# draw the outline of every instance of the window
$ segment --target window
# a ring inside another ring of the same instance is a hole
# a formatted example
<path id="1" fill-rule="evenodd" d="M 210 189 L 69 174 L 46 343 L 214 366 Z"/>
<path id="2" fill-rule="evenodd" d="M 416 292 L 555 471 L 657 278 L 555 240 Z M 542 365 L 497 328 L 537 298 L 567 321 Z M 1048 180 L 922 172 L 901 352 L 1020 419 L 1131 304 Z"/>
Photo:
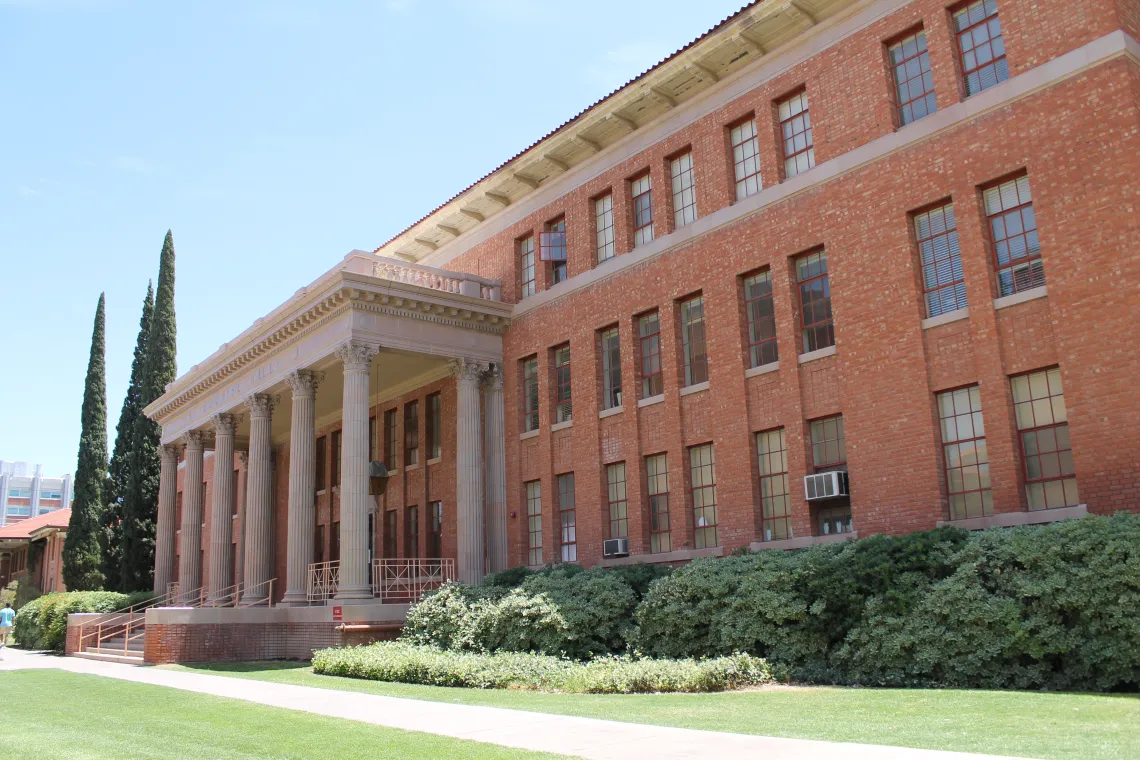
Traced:
<path id="1" fill-rule="evenodd" d="M 323 436 L 316 439 L 315 446 L 315 487 L 317 492 L 325 491 L 326 487 L 326 438 Z"/>
<path id="2" fill-rule="evenodd" d="M 602 385 L 602 409 L 608 409 L 622 407 L 622 395 L 619 328 L 617 326 L 602 331 L 599 336 L 601 349 Z"/>
<path id="3" fill-rule="evenodd" d="M 567 345 L 554 350 L 555 419 L 556 423 L 568 422 L 572 420 L 572 400 L 570 354 L 570 347 Z"/>
<path id="4" fill-rule="evenodd" d="M 405 465 L 409 466 L 418 464 L 419 442 L 418 413 L 418 401 L 413 401 L 406 404 L 404 408 L 404 433 Z"/>
<path id="5" fill-rule="evenodd" d="M 979 389 L 974 386 L 937 394 L 943 457 L 946 474 L 951 520 L 991 515 L 993 510 L 988 458 Z"/>
<path id="6" fill-rule="evenodd" d="M 369 419 L 369 461 L 375 461 L 377 457 L 376 456 L 378 444 L 377 437 L 377 421 L 375 416 L 371 416 Z"/>
<path id="7" fill-rule="evenodd" d="M 681 303 L 682 344 L 684 357 L 685 387 L 708 381 L 708 368 L 702 296 L 696 296 Z"/>
<path id="8" fill-rule="evenodd" d="M 31 498 L 31 488 L 11 488 L 9 491 L 9 498 Z"/>
<path id="9" fill-rule="evenodd" d="M 811 422 L 810 427 L 813 461 L 816 471 L 827 471 L 835 469 L 845 469 L 846 459 L 844 427 L 844 422 L 841 414 L 831 417 Z"/>
<path id="10" fill-rule="evenodd" d="M 756 433 L 762 523 L 761 532 L 763 540 L 767 541 L 791 538 L 793 534 L 791 522 L 787 457 L 784 431 L 783 428 Z"/>
<path id="11" fill-rule="evenodd" d="M 658 311 L 638 318 L 638 329 L 641 363 L 642 398 L 649 398 L 663 393 L 663 381 L 660 344 L 660 324 Z"/>
<path id="12" fill-rule="evenodd" d="M 520 266 L 521 297 L 525 298 L 534 295 L 536 291 L 535 276 L 535 243 L 533 235 L 517 242 Z"/>
<path id="13" fill-rule="evenodd" d="M 672 185 L 674 217 L 674 227 L 679 228 L 689 224 L 696 220 L 697 216 L 693 172 L 692 155 L 690 151 L 670 161 L 670 170 Z"/>
<path id="14" fill-rule="evenodd" d="M 718 522 L 713 449 L 712 443 L 689 448 L 694 528 L 695 548 L 700 549 L 718 546 L 717 526 Z"/>
<path id="15" fill-rule="evenodd" d="M 8 505 L 7 510 L 8 516 L 22 516 L 26 517 L 31 516 L 31 507 L 27 505 Z"/>
<path id="16" fill-rule="evenodd" d="M 730 140 L 734 165 L 735 186 L 736 200 L 738 201 L 759 192 L 762 187 L 761 172 L 755 119 L 751 118 L 730 129 Z"/>
<path id="17" fill-rule="evenodd" d="M 428 558 L 438 559 L 442 557 L 442 529 L 443 509 L 441 501 L 434 501 L 429 503 L 429 520 L 430 522 L 428 540 Z"/>
<path id="18" fill-rule="evenodd" d="M 647 490 L 649 503 L 651 546 L 651 552 L 658 553 L 671 551 L 668 470 L 666 453 L 646 457 Z"/>
<path id="19" fill-rule="evenodd" d="M 1027 498 L 1030 510 L 1075 506 L 1079 504 L 1079 500 L 1065 404 L 1059 368 L 1051 369 L 1011 378 L 1017 425 L 1025 469 Z"/>
<path id="20" fill-rule="evenodd" d="M 594 200 L 596 227 L 596 247 L 598 264 L 613 257 L 616 253 L 615 242 L 613 202 L 613 194 L 608 194 Z"/>
<path id="21" fill-rule="evenodd" d="M 383 548 L 384 558 L 394 559 L 398 557 L 397 538 L 397 512 L 394 508 L 385 511 L 384 517 L 385 521 L 384 527 Z"/>
<path id="22" fill-rule="evenodd" d="M 427 443 L 429 459 L 439 459 L 442 455 L 442 427 L 441 394 L 437 392 L 427 397 Z"/>
<path id="23" fill-rule="evenodd" d="M 341 466 L 342 438 L 341 431 L 337 430 L 331 434 L 332 444 L 332 455 L 331 468 L 332 470 L 331 481 L 334 487 L 339 487 L 341 484 Z"/>
<path id="24" fill-rule="evenodd" d="M 552 285 L 564 281 L 567 277 L 567 260 L 566 227 L 565 218 L 549 223 L 540 240 L 540 259 L 550 262 L 550 274 L 549 281 Z"/>
<path id="25" fill-rule="evenodd" d="M 631 182 L 632 208 L 634 232 L 634 246 L 646 244 L 654 239 L 651 176 L 647 173 Z"/>
<path id="26" fill-rule="evenodd" d="M 175 520 L 174 524 L 177 532 L 181 530 L 182 525 L 183 505 L 183 491 L 176 491 Z M 8 509 L 11 510 L 11 504 Z"/>
<path id="27" fill-rule="evenodd" d="M 235 518 L 238 514 L 240 493 L 241 489 L 238 488 L 239 477 L 240 471 L 235 469 L 233 472 L 233 477 L 231 491 L 231 515 Z"/>
<path id="28" fill-rule="evenodd" d="M 384 463 L 390 474 L 399 467 L 398 455 L 398 409 L 391 409 L 384 412 Z"/>
<path id="29" fill-rule="evenodd" d="M 1045 277 L 1028 177 L 1023 176 L 986 189 L 983 194 L 986 212 L 989 222 L 994 251 L 999 287 L 999 296 L 1005 296 L 1045 285 Z"/>
<path id="30" fill-rule="evenodd" d="M 529 481 L 525 486 L 527 513 L 528 543 L 528 564 L 532 566 L 541 565 L 543 561 L 542 541 L 541 481 Z"/>
<path id="31" fill-rule="evenodd" d="M 609 535 L 611 539 L 628 537 L 628 512 L 625 462 L 606 465 L 607 499 L 609 515 Z"/>
<path id="32" fill-rule="evenodd" d="M 536 358 L 531 358 L 523 361 L 523 395 L 524 431 L 529 432 L 539 429 L 538 363 Z"/>
<path id="33" fill-rule="evenodd" d="M 933 317 L 967 307 L 966 293 L 953 204 L 948 203 L 914 215 L 914 225 L 921 263 L 925 304 L 927 317 Z"/>
<path id="34" fill-rule="evenodd" d="M 50 489 L 46 489 L 41 491 L 40 498 L 45 499 L 60 500 L 62 496 L 61 490 Z"/>
<path id="35" fill-rule="evenodd" d="M 333 521 L 331 531 L 330 562 L 339 562 L 340 558 L 341 540 L 340 521 Z"/>
<path id="36" fill-rule="evenodd" d="M 745 278 L 743 284 L 747 325 L 748 355 L 748 368 L 754 368 L 778 361 L 772 287 L 770 272 L 764 271 Z"/>
<path id="37" fill-rule="evenodd" d="M 577 558 L 576 549 L 576 514 L 574 473 L 557 475 L 558 505 L 560 521 L 560 545 L 562 562 L 575 562 Z"/>
<path id="38" fill-rule="evenodd" d="M 898 119 L 900 126 L 905 126 L 937 110 L 933 84 L 933 78 L 924 30 L 919 30 L 890 45 L 888 49 L 888 57 L 893 73 Z"/>
<path id="39" fill-rule="evenodd" d="M 316 564 L 324 562 L 325 538 L 325 525 L 321 524 L 315 526 L 313 554 L 313 560 Z M 235 569 L 235 577 L 236 575 L 236 564 L 231 562 L 231 567 Z M 237 543 L 232 544 L 236 550 Z"/>
<path id="40" fill-rule="evenodd" d="M 826 251 L 823 250 L 797 259 L 796 266 L 801 308 L 803 353 L 809 352 L 832 346 L 835 342 Z"/>
<path id="41" fill-rule="evenodd" d="M 807 91 L 803 90 L 778 103 L 778 113 L 785 160 L 785 177 L 790 178 L 811 169 L 815 164 L 812 129 L 808 107 Z"/>
<path id="42" fill-rule="evenodd" d="M 961 55 L 962 70 L 967 96 L 975 94 L 1008 79 L 1009 75 L 996 0 L 976 0 L 953 13 L 954 30 L 957 36 Z"/>
<path id="43" fill-rule="evenodd" d="M 419 558 L 419 538 L 418 507 L 414 505 L 406 507 L 405 530 L 405 557 L 412 558 Z"/>

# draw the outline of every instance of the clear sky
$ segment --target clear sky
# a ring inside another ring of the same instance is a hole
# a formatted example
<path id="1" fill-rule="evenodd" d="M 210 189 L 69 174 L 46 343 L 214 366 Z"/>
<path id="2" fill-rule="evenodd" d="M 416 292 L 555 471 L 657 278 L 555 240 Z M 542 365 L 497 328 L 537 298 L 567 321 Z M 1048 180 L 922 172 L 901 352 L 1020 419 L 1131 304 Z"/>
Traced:
<path id="1" fill-rule="evenodd" d="M 0 384 L 0 459 L 42 463 L 50 477 L 75 470 L 83 382 L 98 293 L 107 293 L 107 366 L 109 448 L 129 375 L 141 304 L 167 229 L 172 228 L 177 252 L 178 372 L 203 359 L 355 248 L 370 250 L 589 104 L 678 49 L 741 7 L 746 0 L 461 0 L 128 2 L 124 0 L 0 0 Z"/>

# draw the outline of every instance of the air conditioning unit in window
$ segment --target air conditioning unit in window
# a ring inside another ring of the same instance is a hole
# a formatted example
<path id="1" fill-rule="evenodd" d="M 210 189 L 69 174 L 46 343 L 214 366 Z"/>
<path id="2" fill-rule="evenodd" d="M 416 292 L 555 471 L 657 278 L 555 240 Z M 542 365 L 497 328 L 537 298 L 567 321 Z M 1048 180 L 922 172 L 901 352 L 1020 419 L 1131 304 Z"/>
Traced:
<path id="1" fill-rule="evenodd" d="M 841 497 L 849 495 L 848 476 L 847 472 L 841 471 L 832 471 L 808 475 L 804 477 L 805 498 L 810 501 Z"/>
<path id="2" fill-rule="evenodd" d="M 628 538 L 617 538 L 615 539 L 605 539 L 603 545 L 603 557 L 614 557 L 629 556 L 629 551 Z"/>

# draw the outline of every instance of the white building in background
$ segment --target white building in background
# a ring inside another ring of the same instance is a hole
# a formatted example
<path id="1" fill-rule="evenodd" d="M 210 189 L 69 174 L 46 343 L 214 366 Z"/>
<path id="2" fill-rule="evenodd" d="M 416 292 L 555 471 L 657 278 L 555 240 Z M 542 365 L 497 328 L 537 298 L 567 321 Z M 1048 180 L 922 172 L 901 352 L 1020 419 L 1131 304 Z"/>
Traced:
<path id="1" fill-rule="evenodd" d="M 71 473 L 59 478 L 44 478 L 42 465 L 31 466 L 26 462 L 0 461 L 0 526 L 6 525 L 50 512 L 71 505 L 73 482 Z"/>

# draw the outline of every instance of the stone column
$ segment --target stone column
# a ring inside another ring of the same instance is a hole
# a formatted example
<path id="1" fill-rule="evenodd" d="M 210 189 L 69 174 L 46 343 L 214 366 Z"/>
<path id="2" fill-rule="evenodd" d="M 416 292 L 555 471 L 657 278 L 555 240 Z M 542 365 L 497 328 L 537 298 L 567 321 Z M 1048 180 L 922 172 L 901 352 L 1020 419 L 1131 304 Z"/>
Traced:
<path id="1" fill-rule="evenodd" d="M 371 498 L 369 492 L 369 371 L 372 357 L 376 352 L 376 347 L 350 340 L 335 351 L 343 363 L 343 381 L 340 508 L 341 554 L 337 600 L 366 599 L 373 597 L 368 560 L 368 518 Z"/>
<path id="2" fill-rule="evenodd" d="M 158 594 L 165 594 L 169 583 L 173 582 L 176 532 L 179 526 L 175 525 L 176 513 L 177 469 L 179 447 L 168 445 L 160 446 L 160 474 L 156 531 L 154 583 L 154 591 Z"/>
<path id="3" fill-rule="evenodd" d="M 181 550 L 179 567 L 180 595 L 183 600 L 189 600 L 188 594 L 200 588 L 201 568 L 201 547 L 203 512 L 203 470 L 204 436 L 201 431 L 192 430 L 185 434 L 186 445 L 185 466 L 183 489 L 181 535 Z"/>
<path id="4" fill-rule="evenodd" d="M 457 567 L 459 580 L 469 583 L 478 583 L 485 574 L 483 504 L 484 495 L 482 446 L 483 440 L 480 401 L 480 377 L 486 369 L 486 364 L 466 359 L 459 359 L 452 365 L 457 387 L 457 533 L 458 555 Z"/>
<path id="5" fill-rule="evenodd" d="M 484 379 L 485 448 L 486 506 L 486 546 L 490 571 L 497 572 L 507 569 L 507 531 L 504 410 L 502 366 L 497 364 L 492 366 Z"/>
<path id="6" fill-rule="evenodd" d="M 290 374 L 286 379 L 292 391 L 291 428 L 289 467 L 287 562 L 287 582 L 286 591 L 281 603 L 286 606 L 307 604 L 307 570 L 313 559 L 316 517 L 315 504 L 315 392 L 324 375 L 304 369 Z"/>
<path id="7" fill-rule="evenodd" d="M 246 507 L 244 525 L 243 580 L 244 588 L 240 603 L 246 605 L 260 602 L 269 595 L 268 583 L 272 572 L 271 534 L 272 520 L 272 482 L 271 415 L 276 399 L 270 395 L 258 393 L 245 400 L 250 414 L 250 436 Z"/>
<path id="8" fill-rule="evenodd" d="M 246 504 L 246 493 L 244 489 L 238 492 L 238 515 L 237 519 L 238 533 L 232 537 L 235 544 L 235 566 L 233 570 L 233 579 L 230 583 L 241 583 L 244 578 L 244 528 L 246 520 L 245 516 Z M 237 452 L 237 457 L 240 471 L 246 474 L 246 479 L 248 483 L 248 468 L 249 458 L 248 451 L 242 450 Z"/>
<path id="9" fill-rule="evenodd" d="M 208 602 L 217 603 L 229 600 L 233 594 L 233 570 L 231 566 L 232 518 L 233 488 L 234 437 L 238 418 L 231 414 L 218 414 L 213 419 L 215 429 L 214 468 L 212 494 L 209 560 Z"/>

